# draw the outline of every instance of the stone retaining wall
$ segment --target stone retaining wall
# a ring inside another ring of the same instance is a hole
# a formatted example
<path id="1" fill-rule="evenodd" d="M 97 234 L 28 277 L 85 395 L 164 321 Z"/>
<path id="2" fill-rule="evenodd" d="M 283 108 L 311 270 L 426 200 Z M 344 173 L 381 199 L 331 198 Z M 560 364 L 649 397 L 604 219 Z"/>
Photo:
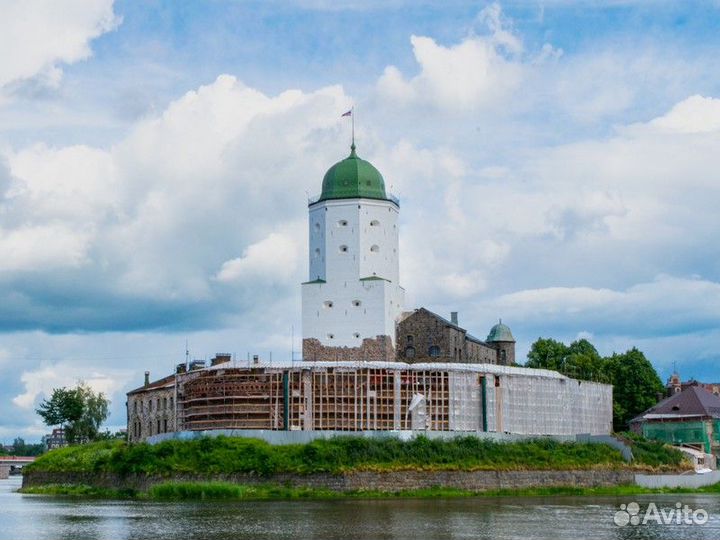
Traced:
<path id="1" fill-rule="evenodd" d="M 23 487 L 39 486 L 53 484 L 81 484 L 100 488 L 146 490 L 154 485 L 170 481 L 185 482 L 223 481 L 247 485 L 270 484 L 329 489 L 335 491 L 375 490 L 392 492 L 440 487 L 476 491 L 566 486 L 583 487 L 614 486 L 634 483 L 634 473 L 627 470 L 569 470 L 563 471 L 411 471 L 379 472 L 365 471 L 340 474 L 318 473 L 305 475 L 295 474 L 279 474 L 268 476 L 245 474 L 206 476 L 179 475 L 168 478 L 157 476 L 135 475 L 122 476 L 114 474 L 66 473 L 30 471 L 23 478 Z"/>

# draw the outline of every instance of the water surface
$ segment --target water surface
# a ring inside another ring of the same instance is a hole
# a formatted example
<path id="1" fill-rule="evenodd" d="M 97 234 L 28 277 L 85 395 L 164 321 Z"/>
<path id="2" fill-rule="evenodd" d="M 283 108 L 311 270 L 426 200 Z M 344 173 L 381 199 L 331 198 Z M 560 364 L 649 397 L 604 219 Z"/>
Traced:
<path id="1" fill-rule="evenodd" d="M 332 539 L 376 538 L 381 539 L 551 539 L 555 540 L 600 539 L 676 539 L 680 540 L 709 539 L 720 540 L 720 497 L 713 495 L 669 495 L 625 497 L 498 498 L 353 500 L 313 501 L 196 502 L 164 502 L 108 501 L 19 494 L 20 477 L 0 481 L 0 540 L 87 539 L 213 539 L 217 540 L 303 538 Z M 707 510 L 711 520 L 705 525 L 654 525 L 617 527 L 613 519 L 621 504 L 635 500 L 644 507 L 651 502 L 671 510 L 677 502 Z"/>

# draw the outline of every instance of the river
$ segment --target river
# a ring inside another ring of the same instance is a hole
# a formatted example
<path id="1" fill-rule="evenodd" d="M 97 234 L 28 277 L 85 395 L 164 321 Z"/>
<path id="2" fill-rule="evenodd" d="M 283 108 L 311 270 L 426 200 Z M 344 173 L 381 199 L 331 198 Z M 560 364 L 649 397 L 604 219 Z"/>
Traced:
<path id="1" fill-rule="evenodd" d="M 20 477 L 0 481 L 0 540 L 89 539 L 121 540 L 126 539 L 273 539 L 290 538 L 296 540 L 307 538 L 326 539 L 494 539 L 624 539 L 665 540 L 720 539 L 720 495 L 667 495 L 626 497 L 492 498 L 295 501 L 219 502 L 167 502 L 107 501 L 19 494 Z M 651 502 L 667 512 L 678 502 L 708 512 L 707 524 L 676 525 L 655 524 L 617 526 L 613 520 L 621 505 L 639 502 L 642 514 Z"/>

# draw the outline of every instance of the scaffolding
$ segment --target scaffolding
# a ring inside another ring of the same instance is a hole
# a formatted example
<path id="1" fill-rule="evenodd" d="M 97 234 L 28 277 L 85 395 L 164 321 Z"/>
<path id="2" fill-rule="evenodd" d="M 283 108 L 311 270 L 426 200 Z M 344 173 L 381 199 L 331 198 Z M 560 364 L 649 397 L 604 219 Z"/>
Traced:
<path id="1" fill-rule="evenodd" d="M 576 381 L 550 371 L 481 364 L 410 364 L 379 362 L 318 362 L 287 366 L 275 365 L 244 367 L 213 366 L 178 376 L 178 429 L 196 431 L 223 429 L 301 430 L 308 431 L 325 430 L 353 432 L 372 430 L 454 431 L 461 432 L 491 431 L 524 434 L 572 435 L 578 433 L 606 434 L 610 432 L 612 421 L 612 387 L 608 385 Z"/>

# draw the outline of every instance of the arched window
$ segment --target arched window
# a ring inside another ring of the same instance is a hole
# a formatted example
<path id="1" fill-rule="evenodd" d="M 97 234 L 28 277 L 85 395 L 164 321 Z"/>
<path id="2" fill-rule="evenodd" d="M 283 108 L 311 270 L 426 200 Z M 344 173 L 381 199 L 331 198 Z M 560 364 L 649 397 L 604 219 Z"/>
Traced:
<path id="1" fill-rule="evenodd" d="M 429 347 L 428 354 L 430 357 L 439 357 L 440 355 L 440 350 L 439 346 L 435 345 L 433 345 Z"/>
<path id="2" fill-rule="evenodd" d="M 415 348 L 412 346 L 408 346 L 405 350 L 405 357 L 411 359 L 415 357 Z"/>
<path id="3" fill-rule="evenodd" d="M 505 364 L 506 362 L 506 352 L 505 350 L 501 350 L 500 353 L 500 359 L 501 363 Z"/>

